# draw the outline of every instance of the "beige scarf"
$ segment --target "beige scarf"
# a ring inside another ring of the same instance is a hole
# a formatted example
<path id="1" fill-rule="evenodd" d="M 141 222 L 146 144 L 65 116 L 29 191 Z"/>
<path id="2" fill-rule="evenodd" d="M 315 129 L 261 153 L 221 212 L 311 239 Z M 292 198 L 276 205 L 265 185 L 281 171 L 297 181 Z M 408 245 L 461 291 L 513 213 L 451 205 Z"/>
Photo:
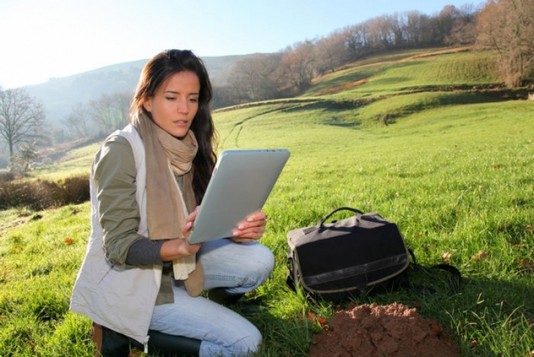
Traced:
<path id="1" fill-rule="evenodd" d="M 189 211 L 195 208 L 196 202 L 192 184 L 192 162 L 198 150 L 198 145 L 194 133 L 190 130 L 184 138 L 178 139 L 169 134 L 158 126 L 144 114 L 140 114 L 134 118 L 133 125 L 138 131 L 144 143 L 147 177 L 146 181 L 148 226 L 150 239 L 158 240 L 163 239 L 184 238 L 183 231 Z M 193 254 L 173 261 L 173 269 L 175 279 L 184 281 L 188 293 L 197 296 L 203 289 L 203 276 L 201 264 L 195 264 L 196 258 Z M 176 181 L 175 175 L 183 177 L 183 191 L 181 191 Z"/>

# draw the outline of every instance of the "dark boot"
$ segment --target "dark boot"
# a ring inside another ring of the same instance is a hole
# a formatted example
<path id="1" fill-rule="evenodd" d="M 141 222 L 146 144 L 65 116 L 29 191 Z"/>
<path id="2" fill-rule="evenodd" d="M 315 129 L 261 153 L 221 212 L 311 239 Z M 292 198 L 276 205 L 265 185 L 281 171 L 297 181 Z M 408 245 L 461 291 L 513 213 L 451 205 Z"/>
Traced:
<path id="1" fill-rule="evenodd" d="M 95 353 L 95 357 L 128 357 L 132 348 L 138 348 L 142 350 L 143 346 L 139 343 L 122 334 L 121 334 L 110 329 L 95 323 L 93 323 L 92 334 L 92 339 L 96 346 L 97 352 Z"/>
<path id="2" fill-rule="evenodd" d="M 231 294 L 226 291 L 226 288 L 213 288 L 207 292 L 207 296 L 210 300 L 225 306 L 236 304 L 245 294 Z"/>
<path id="3" fill-rule="evenodd" d="M 181 336 L 170 335 L 154 330 L 149 330 L 149 336 L 148 349 L 149 354 L 162 357 L 181 356 L 198 356 L 201 342 L 200 340 Z"/>

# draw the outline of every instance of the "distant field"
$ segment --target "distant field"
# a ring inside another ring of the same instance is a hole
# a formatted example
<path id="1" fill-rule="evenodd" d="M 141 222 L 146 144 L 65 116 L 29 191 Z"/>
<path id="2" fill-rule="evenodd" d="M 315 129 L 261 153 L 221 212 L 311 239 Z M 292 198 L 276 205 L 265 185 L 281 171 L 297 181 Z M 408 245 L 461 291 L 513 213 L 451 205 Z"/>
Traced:
<path id="1" fill-rule="evenodd" d="M 463 90 L 413 91 L 437 84 L 446 86 L 496 84 L 488 53 L 462 52 L 431 56 L 412 51 L 356 66 L 322 77 L 305 97 L 252 104 L 218 111 L 214 115 L 222 149 L 237 148 L 286 147 L 292 155 L 265 207 L 270 222 L 262 241 L 274 251 L 277 265 L 271 279 L 255 293 L 263 298 L 265 309 L 250 318 L 264 334 L 264 348 L 259 356 L 305 356 L 314 333 L 320 330 L 319 324 L 307 318 L 309 312 L 329 318 L 336 306 L 308 301 L 285 287 L 286 233 L 293 228 L 315 224 L 325 214 L 338 206 L 350 206 L 366 211 L 375 211 L 398 224 L 421 264 L 428 265 L 442 262 L 444 256 L 464 274 L 464 283 L 460 292 L 451 292 L 434 280 L 415 274 L 414 279 L 436 287 L 438 293 L 429 295 L 407 290 L 371 297 L 362 296 L 354 302 L 388 304 L 396 301 L 416 308 L 424 317 L 438 320 L 461 347 L 463 356 L 528 356 L 534 345 L 534 333 L 531 327 L 534 315 L 534 167 L 534 101 L 504 100 L 481 92 Z M 70 291 L 83 256 L 89 230 L 89 204 L 85 204 L 40 212 L 13 209 L 0 214 L 0 283 L 0 356 L 91 356 L 92 348 L 88 341 L 89 321 L 67 311 Z M 95 150 L 95 146 L 75 150 L 65 159 L 36 173 L 48 177 L 59 177 L 81 171 L 88 172 Z M 341 90 L 346 84 L 365 77 L 365 84 Z"/>
<path id="2" fill-rule="evenodd" d="M 340 73 L 336 72 L 329 74 L 318 80 L 313 88 L 306 93 L 310 96 L 330 94 L 337 99 L 350 99 L 409 91 L 422 87 L 439 86 L 478 85 L 499 84 L 494 58 L 495 54 L 489 51 L 481 52 L 466 51 L 432 55 L 431 51 L 421 51 L 397 60 L 400 55 L 395 56 L 396 60 L 384 60 L 379 62 L 350 66 Z"/>
<path id="3" fill-rule="evenodd" d="M 51 165 L 44 165 L 35 169 L 31 173 L 32 177 L 50 180 L 58 180 L 67 176 L 74 176 L 86 174 L 89 174 L 93 157 L 96 153 L 101 143 L 95 143 L 85 146 L 69 150 L 59 161 L 55 162 Z"/>

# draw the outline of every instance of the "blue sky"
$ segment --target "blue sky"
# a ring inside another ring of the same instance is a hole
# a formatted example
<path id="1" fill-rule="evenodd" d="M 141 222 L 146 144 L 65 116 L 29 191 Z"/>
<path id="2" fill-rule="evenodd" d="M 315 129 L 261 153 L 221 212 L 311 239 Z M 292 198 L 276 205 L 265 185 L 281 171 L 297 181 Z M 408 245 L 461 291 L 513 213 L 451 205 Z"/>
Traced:
<path id="1" fill-rule="evenodd" d="M 446 5 L 453 5 L 460 8 L 467 3 L 478 7 L 482 1 L 450 0 L 361 0 L 147 0 L 0 0 L 0 86 L 4 89 L 45 82 L 51 77 L 62 77 L 118 63 L 148 58 L 166 48 L 187 48 L 202 56 L 216 56 L 279 51 L 298 42 L 323 37 L 335 31 L 379 16 L 415 10 L 428 15 L 435 15 Z"/>

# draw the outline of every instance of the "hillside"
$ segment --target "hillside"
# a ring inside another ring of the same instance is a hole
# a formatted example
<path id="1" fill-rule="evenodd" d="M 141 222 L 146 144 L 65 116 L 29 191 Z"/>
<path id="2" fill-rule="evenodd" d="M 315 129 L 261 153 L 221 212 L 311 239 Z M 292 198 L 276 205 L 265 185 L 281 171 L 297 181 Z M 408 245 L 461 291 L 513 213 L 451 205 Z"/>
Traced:
<path id="1" fill-rule="evenodd" d="M 25 87 L 29 94 L 44 104 L 46 112 L 47 120 L 51 123 L 58 125 L 68 116 L 74 106 L 96 99 L 105 94 L 128 92 L 133 93 L 143 66 L 148 59 L 144 59 L 125 63 L 116 64 L 71 76 L 51 79 L 44 83 Z M 240 56 L 207 57 L 203 59 L 208 70 L 214 86 L 226 84 L 229 72 L 235 62 L 246 55 Z"/>
<path id="2" fill-rule="evenodd" d="M 347 206 L 379 214 L 397 224 L 420 265 L 427 267 L 448 262 L 462 271 L 463 283 L 451 287 L 450 276 L 413 267 L 407 271 L 412 287 L 382 294 L 357 295 L 349 306 L 401 304 L 416 310 L 420 316 L 437 321 L 440 340 L 451 339 L 464 356 L 529 356 L 534 345 L 533 317 L 534 273 L 533 225 L 534 195 L 534 143 L 532 139 L 534 101 L 522 99 L 523 93 L 504 91 L 495 76 L 491 52 L 420 50 L 369 58 L 322 77 L 302 97 L 245 104 L 213 112 L 221 149 L 287 147 L 292 154 L 264 207 L 269 219 L 261 242 L 275 253 L 275 269 L 267 281 L 235 308 L 260 329 L 264 345 L 257 357 L 284 356 L 306 357 L 317 336 L 331 336 L 332 355 L 345 346 L 340 334 L 347 335 L 355 345 L 359 335 L 366 343 L 383 334 L 374 322 L 368 336 L 353 332 L 355 327 L 362 327 L 359 320 L 339 329 L 330 318 L 339 312 L 347 312 L 344 305 L 326 304 L 293 292 L 286 286 L 287 233 L 292 229 L 314 225 L 333 208 Z M 2 262 L 0 300 L 0 355 L 41 356 L 94 356 L 89 334 L 91 321 L 68 310 L 70 292 L 85 252 L 90 230 L 90 206 L 89 202 L 36 212 L 18 208 L 0 212 L 0 258 Z M 58 180 L 76 174 L 88 174 L 98 142 L 72 148 L 65 157 L 31 172 L 36 178 Z M 404 315 L 409 336 L 403 338 L 400 352 L 412 352 L 420 336 Z M 248 315 L 249 302 L 261 304 Z M 354 355 L 372 355 L 352 350 Z"/>
<path id="3" fill-rule="evenodd" d="M 239 139 L 245 127 L 254 122 L 261 125 L 261 118 L 277 117 L 284 118 L 300 112 L 311 124 L 356 128 L 390 125 L 405 117 L 431 109 L 462 104 L 487 103 L 506 100 L 526 93 L 504 91 L 497 77 L 494 61 L 495 53 L 471 51 L 465 48 L 455 49 L 423 49 L 388 53 L 358 61 L 339 70 L 316 79 L 310 89 L 300 97 L 252 103 L 220 109 L 214 112 L 214 119 L 220 135 L 221 149 L 232 146 L 241 147 Z M 67 173 L 64 168 L 72 169 L 78 173 L 89 167 L 93 155 L 85 156 L 90 151 L 74 143 L 77 147 L 71 147 L 67 144 L 57 148 L 50 148 L 42 155 L 54 158 L 63 157 L 54 170 L 53 176 Z M 96 71 L 99 79 L 107 73 L 118 73 L 142 65 L 142 61 L 132 63 L 130 67 L 126 65 L 118 65 Z M 222 61 L 211 62 L 211 68 L 223 79 L 225 70 L 236 58 L 232 57 Z M 281 132 L 269 137 L 266 145 L 275 145 L 277 137 L 286 138 Z M 36 175 L 49 171 L 49 166 L 36 171 Z M 90 147 L 94 150 L 97 145 L 93 143 Z"/>

